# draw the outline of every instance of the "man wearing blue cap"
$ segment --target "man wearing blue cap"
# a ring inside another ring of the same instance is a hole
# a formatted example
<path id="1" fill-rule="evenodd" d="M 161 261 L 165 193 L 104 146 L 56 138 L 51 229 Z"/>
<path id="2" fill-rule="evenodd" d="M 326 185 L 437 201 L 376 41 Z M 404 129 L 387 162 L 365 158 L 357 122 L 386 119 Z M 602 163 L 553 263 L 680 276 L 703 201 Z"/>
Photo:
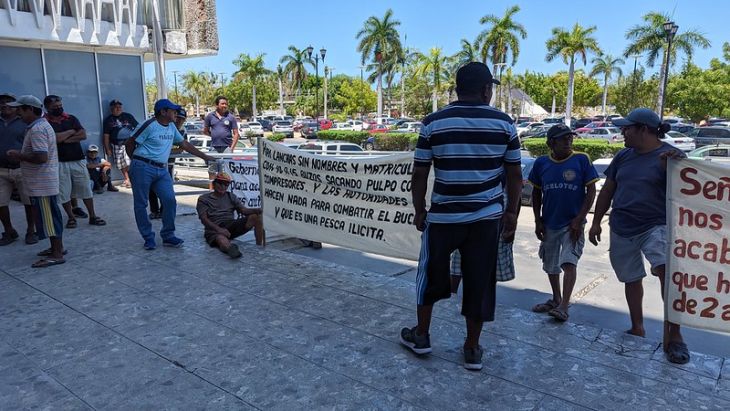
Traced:
<path id="1" fill-rule="evenodd" d="M 587 215 L 595 198 L 595 182 L 599 180 L 597 172 L 586 154 L 573 152 L 572 148 L 574 133 L 569 127 L 563 124 L 559 124 L 550 128 L 547 133 L 547 144 L 552 152 L 548 155 L 539 157 L 535 162 L 528 179 L 533 184 L 532 197 L 536 236 L 541 241 L 539 255 L 543 263 L 543 270 L 547 273 L 553 293 L 552 299 L 532 307 L 533 311 L 547 314 L 564 323 L 569 317 L 568 311 L 570 299 L 577 276 L 577 265 L 584 247 L 584 227 Z M 561 294 L 560 273 L 564 274 Z"/>
<path id="2" fill-rule="evenodd" d="M 126 143 L 126 149 L 132 158 L 129 173 L 132 184 L 135 218 L 138 229 L 144 240 L 144 248 L 149 251 L 156 248 L 155 236 L 146 210 L 148 205 L 150 188 L 156 193 L 162 204 L 162 228 L 160 232 L 164 246 L 179 247 L 183 245 L 183 240 L 176 237 L 174 223 L 176 211 L 176 203 L 172 178 L 167 169 L 167 163 L 173 144 L 177 144 L 184 150 L 206 161 L 215 161 L 215 159 L 203 153 L 183 138 L 175 124 L 177 114 L 181 107 L 166 99 L 156 101 L 154 108 L 154 118 L 148 120 L 138 127 Z"/>
<path id="3" fill-rule="evenodd" d="M 613 120 L 614 124 L 622 129 L 626 148 L 617 153 L 605 173 L 607 178 L 599 195 L 589 236 L 589 241 L 596 246 L 601 239 L 601 222 L 608 209 L 612 207 L 609 223 L 611 229 L 609 255 L 612 266 L 619 281 L 625 284 L 625 292 L 632 324 L 627 333 L 641 337 L 645 336 L 642 307 L 643 291 L 642 279 L 646 276 L 643 259 L 650 261 L 652 274 L 659 278 L 663 295 L 667 257 L 666 204 L 666 159 L 686 157 L 679 150 L 660 140 L 670 128 L 669 124 L 662 122 L 657 114 L 646 108 L 639 108 L 632 111 L 626 118 Z M 669 361 L 681 364 L 687 363 L 690 358 L 689 350 L 683 340 L 679 325 L 665 321 L 663 348 Z"/>

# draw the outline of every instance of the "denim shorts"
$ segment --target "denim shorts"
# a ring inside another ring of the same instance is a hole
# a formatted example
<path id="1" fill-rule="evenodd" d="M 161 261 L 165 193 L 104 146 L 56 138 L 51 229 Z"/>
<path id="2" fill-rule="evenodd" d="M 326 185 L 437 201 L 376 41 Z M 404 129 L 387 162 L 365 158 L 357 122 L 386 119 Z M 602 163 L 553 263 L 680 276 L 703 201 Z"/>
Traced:
<path id="1" fill-rule="evenodd" d="M 644 257 L 648 260 L 653 271 L 657 267 L 665 265 L 667 260 L 667 233 L 665 224 L 653 227 L 645 232 L 631 237 L 623 237 L 611 231 L 610 236 L 609 257 L 613 268 L 619 281 L 623 283 L 631 283 L 643 279 L 646 275 L 644 263 Z"/>
<path id="2" fill-rule="evenodd" d="M 552 275 L 561 274 L 563 264 L 568 264 L 577 265 L 583 251 L 585 241 L 585 237 L 583 231 L 575 244 L 572 240 L 570 234 L 570 226 L 556 230 L 545 228 L 545 241 L 541 242 L 539 250 L 539 256 L 543 263 L 543 269 L 547 274 Z"/>

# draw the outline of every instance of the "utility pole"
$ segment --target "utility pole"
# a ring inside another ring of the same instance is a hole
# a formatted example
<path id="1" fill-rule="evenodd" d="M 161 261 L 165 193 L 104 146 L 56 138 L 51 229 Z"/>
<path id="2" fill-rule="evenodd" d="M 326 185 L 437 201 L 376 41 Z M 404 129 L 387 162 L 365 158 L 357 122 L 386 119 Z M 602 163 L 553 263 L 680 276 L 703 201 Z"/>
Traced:
<path id="1" fill-rule="evenodd" d="M 172 72 L 174 76 L 174 85 L 175 97 L 176 101 L 179 100 L 179 96 L 177 78 L 177 73 L 180 71 L 176 70 L 173 70 Z"/>
<path id="2" fill-rule="evenodd" d="M 219 72 L 220 76 L 221 87 L 224 87 L 225 85 L 225 81 L 224 77 L 225 73 L 223 72 Z"/>
<path id="3" fill-rule="evenodd" d="M 164 43 L 160 22 L 160 17 L 158 0 L 153 0 L 149 3 L 152 9 L 152 19 L 153 33 L 152 37 L 153 43 L 153 51 L 155 59 L 155 69 L 157 88 L 157 95 L 158 99 L 163 99 L 167 98 L 167 87 L 165 77 Z"/>
<path id="4" fill-rule="evenodd" d="M 324 119 L 328 118 L 328 74 L 330 73 L 329 69 L 326 65 L 324 68 Z"/>

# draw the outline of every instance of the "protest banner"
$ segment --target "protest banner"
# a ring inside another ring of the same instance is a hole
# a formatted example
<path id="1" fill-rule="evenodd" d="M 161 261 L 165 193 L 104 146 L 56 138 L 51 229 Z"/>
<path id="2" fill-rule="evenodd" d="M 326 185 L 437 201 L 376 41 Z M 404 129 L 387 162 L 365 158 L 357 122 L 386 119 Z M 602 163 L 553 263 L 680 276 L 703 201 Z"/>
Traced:
<path id="1" fill-rule="evenodd" d="M 261 202 L 259 186 L 259 177 L 258 162 L 255 157 L 249 157 L 247 158 L 236 158 L 223 160 L 223 170 L 231 176 L 233 181 L 229 189 L 243 201 L 244 205 L 248 208 L 257 208 L 261 207 Z"/>
<path id="2" fill-rule="evenodd" d="M 728 220 L 730 207 L 730 166 L 708 161 L 684 159 L 677 161 L 670 160 L 668 167 L 667 207 L 668 245 L 668 262 L 665 285 L 665 317 L 671 322 L 693 327 L 730 333 L 730 224 Z"/>
<path id="3" fill-rule="evenodd" d="M 383 156 L 339 157 L 318 155 L 262 140 L 259 159 L 265 228 L 269 230 L 294 237 L 336 245 L 388 256 L 417 260 L 420 247 L 420 234 L 413 225 L 414 213 L 411 198 L 411 177 L 413 165 L 413 153 L 400 153 Z"/>

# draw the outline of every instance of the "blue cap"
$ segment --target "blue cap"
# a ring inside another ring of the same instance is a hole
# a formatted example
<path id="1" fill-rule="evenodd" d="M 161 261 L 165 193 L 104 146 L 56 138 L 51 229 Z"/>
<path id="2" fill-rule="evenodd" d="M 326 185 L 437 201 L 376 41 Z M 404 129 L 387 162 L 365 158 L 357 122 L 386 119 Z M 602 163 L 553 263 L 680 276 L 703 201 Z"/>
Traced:
<path id="1" fill-rule="evenodd" d="M 624 118 L 618 118 L 611 121 L 616 127 L 622 127 L 640 124 L 653 128 L 657 128 L 661 125 L 661 120 L 655 112 L 647 108 L 637 108 L 632 111 Z"/>
<path id="2" fill-rule="evenodd" d="M 180 106 L 175 104 L 169 100 L 167 99 L 160 99 L 155 103 L 154 107 L 154 111 L 157 112 L 162 111 L 160 110 L 167 109 L 178 110 L 182 107 Z"/>

